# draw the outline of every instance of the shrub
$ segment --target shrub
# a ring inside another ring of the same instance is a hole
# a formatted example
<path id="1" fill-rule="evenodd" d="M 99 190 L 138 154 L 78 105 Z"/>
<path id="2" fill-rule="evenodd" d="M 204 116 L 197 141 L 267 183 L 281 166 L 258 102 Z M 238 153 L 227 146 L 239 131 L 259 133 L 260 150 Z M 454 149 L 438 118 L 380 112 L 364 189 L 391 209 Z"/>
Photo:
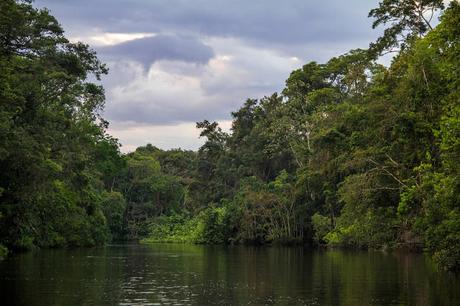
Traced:
<path id="1" fill-rule="evenodd" d="M 313 239 L 314 237 L 315 242 L 320 244 L 325 242 L 325 237 L 331 230 L 332 229 L 331 222 L 330 218 L 329 218 L 318 213 L 315 213 L 311 218 L 312 225 L 314 230 L 314 234 Z"/>
<path id="2" fill-rule="evenodd" d="M 7 248 L 0 244 L 0 260 L 4 258 L 6 256 L 8 252 Z"/>

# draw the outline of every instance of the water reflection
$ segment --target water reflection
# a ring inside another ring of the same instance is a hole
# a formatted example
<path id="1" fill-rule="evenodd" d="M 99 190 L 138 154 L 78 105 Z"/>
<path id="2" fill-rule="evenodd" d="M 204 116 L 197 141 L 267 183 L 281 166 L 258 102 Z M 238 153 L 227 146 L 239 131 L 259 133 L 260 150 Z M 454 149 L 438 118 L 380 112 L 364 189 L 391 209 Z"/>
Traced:
<path id="1" fill-rule="evenodd" d="M 329 251 L 313 251 L 302 248 L 264 247 L 231 247 L 158 244 L 145 246 L 139 245 L 118 245 L 94 249 L 64 250 L 49 250 L 12 256 L 0 263 L 0 297 L 3 305 L 227 305 L 245 304 L 304 305 L 318 305 L 331 304 L 354 305 L 412 304 L 421 305 L 451 305 L 460 300 L 460 278 L 452 274 L 436 272 L 430 261 L 423 255 L 397 253 Z"/>

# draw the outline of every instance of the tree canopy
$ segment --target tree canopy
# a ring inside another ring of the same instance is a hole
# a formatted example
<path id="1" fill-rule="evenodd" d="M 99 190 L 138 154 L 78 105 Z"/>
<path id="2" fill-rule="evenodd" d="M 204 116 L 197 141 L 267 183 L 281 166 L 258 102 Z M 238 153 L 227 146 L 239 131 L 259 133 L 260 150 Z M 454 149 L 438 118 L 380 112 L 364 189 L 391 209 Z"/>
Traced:
<path id="1" fill-rule="evenodd" d="M 201 243 L 301 243 L 366 248 L 425 248 L 441 266 L 451 270 L 460 270 L 460 3 L 452 1 L 446 9 L 442 1 L 383 0 L 369 15 L 374 18 L 374 26 L 386 26 L 383 35 L 366 50 L 356 49 L 323 63 L 309 62 L 291 73 L 282 92 L 257 99 L 248 99 L 232 115 L 231 132 L 224 132 L 217 123 L 206 120 L 196 123 L 205 144 L 196 152 L 177 149 L 164 151 L 148 143 L 127 154 L 120 154 L 118 141 L 106 133 L 108 123 L 100 116 L 104 105 L 104 91 L 97 80 L 108 71 L 86 44 L 68 42 L 57 20 L 45 10 L 37 10 L 27 1 L 4 0 L 0 5 L 0 254 L 5 252 L 3 245 L 14 250 L 41 247 L 97 245 L 116 240 L 171 241 Z M 379 64 L 379 55 L 396 51 L 389 67 Z"/>

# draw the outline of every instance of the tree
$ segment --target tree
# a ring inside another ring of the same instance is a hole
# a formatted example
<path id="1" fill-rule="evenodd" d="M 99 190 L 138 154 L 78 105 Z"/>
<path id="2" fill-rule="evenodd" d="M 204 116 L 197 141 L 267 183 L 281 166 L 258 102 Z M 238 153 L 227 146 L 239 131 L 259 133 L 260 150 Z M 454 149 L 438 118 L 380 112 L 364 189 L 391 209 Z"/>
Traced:
<path id="1" fill-rule="evenodd" d="M 34 9 L 28 1 L 5 0 L 0 3 L 0 126 L 0 168 L 2 174 L 0 178 L 0 210 L 2 217 L 0 221 L 0 241 L 11 248 L 29 248 L 34 246 L 75 245 L 90 245 L 105 242 L 106 225 L 104 216 L 100 209 L 98 175 L 92 167 L 96 145 L 103 137 L 107 124 L 99 114 L 104 105 L 104 92 L 101 86 L 87 81 L 88 77 L 92 75 L 98 78 L 108 71 L 88 46 L 81 43 L 71 43 L 64 37 L 63 32 L 56 19 L 45 10 Z"/>
<path id="2" fill-rule="evenodd" d="M 438 11 L 444 9 L 444 0 L 384 0 L 379 3 L 379 7 L 370 11 L 369 16 L 374 18 L 373 28 L 383 25 L 390 24 L 390 27 L 384 30 L 384 35 L 375 42 L 370 45 L 371 52 L 378 55 L 386 51 L 391 51 L 395 48 L 399 48 L 403 49 L 415 38 L 423 36 L 426 32 L 433 29 L 433 19 L 436 15 Z"/>

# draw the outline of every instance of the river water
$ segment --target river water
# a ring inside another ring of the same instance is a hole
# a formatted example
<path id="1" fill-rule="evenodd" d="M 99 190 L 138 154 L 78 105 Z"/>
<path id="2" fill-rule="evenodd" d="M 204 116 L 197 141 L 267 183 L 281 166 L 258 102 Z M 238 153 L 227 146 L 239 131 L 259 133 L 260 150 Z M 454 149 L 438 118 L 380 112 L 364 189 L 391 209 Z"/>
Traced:
<path id="1" fill-rule="evenodd" d="M 64 250 L 45 250 L 14 255 L 0 262 L 0 305 L 7 305 L 231 305 L 460 305 L 460 277 L 450 273 L 437 271 L 428 257 L 420 254 L 369 252 L 365 251 L 322 251 L 293 247 L 251 247 L 237 246 L 233 247 L 166 244 L 148 245 L 114 245 L 101 248 Z"/>

